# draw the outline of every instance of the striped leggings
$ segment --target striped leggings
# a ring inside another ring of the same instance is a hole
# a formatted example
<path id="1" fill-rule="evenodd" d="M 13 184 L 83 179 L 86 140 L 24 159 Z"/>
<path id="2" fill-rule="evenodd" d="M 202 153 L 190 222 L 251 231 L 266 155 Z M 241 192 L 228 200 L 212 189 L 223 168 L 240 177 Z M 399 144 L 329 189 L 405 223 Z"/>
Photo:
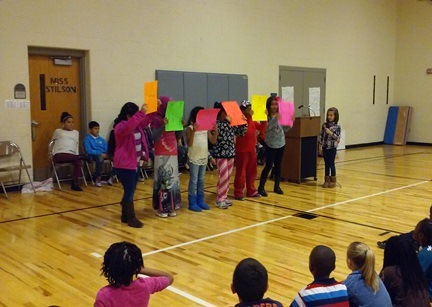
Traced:
<path id="1" fill-rule="evenodd" d="M 225 201 L 227 198 L 227 196 L 229 188 L 229 183 L 231 175 L 233 170 L 234 162 L 234 158 L 218 158 L 217 161 L 217 166 L 218 170 L 219 178 L 217 185 L 217 196 L 216 201 Z"/>

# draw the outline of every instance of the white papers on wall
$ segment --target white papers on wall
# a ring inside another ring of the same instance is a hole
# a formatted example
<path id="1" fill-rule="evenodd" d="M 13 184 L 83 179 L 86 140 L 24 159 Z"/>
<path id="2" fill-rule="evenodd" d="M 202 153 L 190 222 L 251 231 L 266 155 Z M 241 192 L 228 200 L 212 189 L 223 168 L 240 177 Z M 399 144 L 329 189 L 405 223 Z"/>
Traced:
<path id="1" fill-rule="evenodd" d="M 288 86 L 286 87 L 282 87 L 282 99 L 286 101 L 293 102 L 294 102 L 294 87 L 292 86 Z"/>
<path id="2" fill-rule="evenodd" d="M 28 100 L 5 100 L 5 108 L 8 109 L 30 109 L 30 101 Z"/>
<path id="3" fill-rule="evenodd" d="M 312 87 L 310 88 L 309 89 L 309 107 L 313 110 L 315 114 L 309 114 L 312 116 L 320 116 L 320 87 Z"/>

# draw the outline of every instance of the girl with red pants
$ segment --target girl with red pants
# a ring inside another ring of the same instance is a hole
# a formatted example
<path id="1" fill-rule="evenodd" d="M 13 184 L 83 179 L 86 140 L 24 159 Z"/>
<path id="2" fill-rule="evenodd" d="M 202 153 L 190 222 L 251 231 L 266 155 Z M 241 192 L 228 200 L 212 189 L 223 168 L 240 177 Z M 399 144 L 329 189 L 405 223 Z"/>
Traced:
<path id="1" fill-rule="evenodd" d="M 234 184 L 234 195 L 236 200 L 244 200 L 244 195 L 245 183 L 246 185 L 246 197 L 260 197 L 260 195 L 255 187 L 255 181 L 257 173 L 257 158 L 255 146 L 256 146 L 256 134 L 258 123 L 253 122 L 252 118 L 253 112 L 251 108 L 251 103 L 248 101 L 242 101 L 240 108 L 247 120 L 247 130 L 245 136 L 237 138 L 235 147 L 236 157 L 235 161 L 236 167 L 236 172 Z"/>

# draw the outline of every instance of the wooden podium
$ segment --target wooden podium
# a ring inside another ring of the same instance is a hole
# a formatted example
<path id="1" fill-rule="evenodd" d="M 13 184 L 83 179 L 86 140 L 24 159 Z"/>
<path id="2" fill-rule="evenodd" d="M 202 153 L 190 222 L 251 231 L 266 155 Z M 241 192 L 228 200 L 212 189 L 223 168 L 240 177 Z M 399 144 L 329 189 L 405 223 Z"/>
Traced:
<path id="1" fill-rule="evenodd" d="M 293 127 L 286 133 L 285 138 L 286 142 L 282 164 L 281 176 L 283 180 L 297 183 L 301 183 L 302 179 L 310 177 L 314 177 L 314 180 L 317 180 L 317 170 L 318 138 L 321 126 L 320 123 L 320 116 L 314 117 L 298 117 L 295 119 Z"/>

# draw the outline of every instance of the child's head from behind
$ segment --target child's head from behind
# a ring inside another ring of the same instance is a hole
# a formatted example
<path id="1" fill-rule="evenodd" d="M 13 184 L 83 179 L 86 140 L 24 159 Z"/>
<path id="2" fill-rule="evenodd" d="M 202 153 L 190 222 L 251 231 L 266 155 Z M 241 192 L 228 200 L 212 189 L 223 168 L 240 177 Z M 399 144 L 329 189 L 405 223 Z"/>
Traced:
<path id="1" fill-rule="evenodd" d="M 374 292 L 378 292 L 378 280 L 376 276 L 375 267 L 375 256 L 372 250 L 365 244 L 361 242 L 353 242 L 348 246 L 347 253 L 347 266 L 353 271 L 360 271 L 367 285 L 373 288 Z"/>
<path id="2" fill-rule="evenodd" d="M 63 112 L 61 115 L 60 121 L 64 130 L 72 131 L 74 127 L 74 121 L 72 115 L 67 112 Z"/>
<path id="3" fill-rule="evenodd" d="M 101 269 L 102 273 L 110 284 L 116 287 L 127 286 L 132 282 L 134 276 L 136 276 L 144 265 L 141 250 L 134 244 L 127 242 L 119 242 L 111 245 L 104 255 L 104 261 Z"/>
<path id="4" fill-rule="evenodd" d="M 205 109 L 202 107 L 198 106 L 196 107 L 195 107 L 191 110 L 187 125 L 192 125 L 196 123 L 196 121 L 197 115 L 199 111 Z"/>
<path id="5" fill-rule="evenodd" d="M 334 252 L 331 248 L 321 245 L 317 245 L 319 246 L 314 247 L 310 254 L 309 261 L 309 267 L 310 271 L 315 278 L 328 277 L 335 268 L 336 256 Z"/>
<path id="6" fill-rule="evenodd" d="M 90 131 L 90 134 L 96 137 L 99 135 L 100 126 L 98 122 L 94 121 L 91 121 L 88 126 Z"/>
<path id="7" fill-rule="evenodd" d="M 427 218 L 426 218 L 422 220 L 416 225 L 413 235 L 413 236 L 416 241 L 420 242 L 421 246 L 432 246 L 432 220 Z"/>
<path id="8" fill-rule="evenodd" d="M 120 113 L 118 116 L 119 121 L 122 121 L 127 120 L 133 116 L 134 114 L 138 112 L 139 108 L 135 103 L 131 102 L 126 102 L 121 109 Z"/>
<path id="9" fill-rule="evenodd" d="M 327 122 L 331 122 L 332 123 L 337 124 L 339 120 L 339 113 L 337 108 L 333 107 L 332 107 L 327 110 L 326 117 Z"/>
<path id="10" fill-rule="evenodd" d="M 263 265 L 255 259 L 251 258 L 246 258 L 239 262 L 234 271 L 233 278 L 233 282 L 231 286 L 232 292 L 237 294 L 241 302 L 252 302 L 261 300 L 267 290 L 268 286 L 268 276 L 267 271 Z"/>
<path id="11" fill-rule="evenodd" d="M 159 98 L 160 104 L 158 105 L 157 114 L 160 117 L 164 118 L 166 114 L 166 111 L 169 101 L 172 101 L 172 98 L 168 96 L 160 96 Z"/>

